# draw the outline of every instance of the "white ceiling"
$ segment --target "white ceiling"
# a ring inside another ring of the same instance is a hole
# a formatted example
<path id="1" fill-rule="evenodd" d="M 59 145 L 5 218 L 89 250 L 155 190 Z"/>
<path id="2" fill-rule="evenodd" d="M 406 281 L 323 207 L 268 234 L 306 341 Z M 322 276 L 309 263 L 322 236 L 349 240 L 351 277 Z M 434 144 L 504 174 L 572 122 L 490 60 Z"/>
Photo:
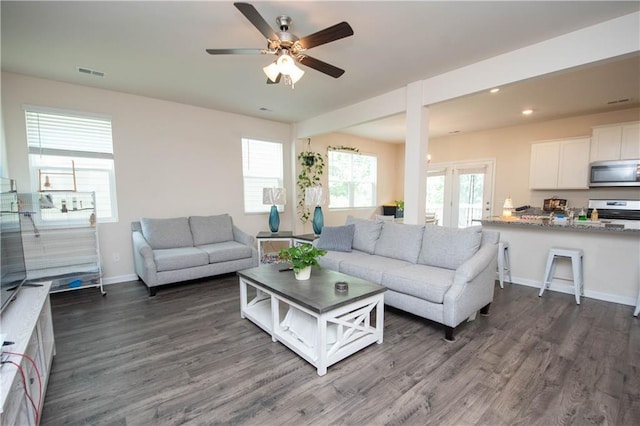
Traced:
<path id="1" fill-rule="evenodd" d="M 205 48 L 264 48 L 266 40 L 229 1 L 166 2 L 130 1 L 106 2 L 15 2 L 1 1 L 2 70 L 178 102 L 290 123 L 301 121 L 403 87 L 408 84 L 547 39 L 640 10 L 640 2 L 589 1 L 519 2 L 343 1 L 251 2 L 266 21 L 274 26 L 277 15 L 288 14 L 293 20 L 290 31 L 301 37 L 345 20 L 354 28 L 354 36 L 311 49 L 308 54 L 346 70 L 344 75 L 337 80 L 309 68 L 294 90 L 284 85 L 267 85 L 262 69 L 274 58 L 249 55 L 212 56 L 205 53 Z M 579 75 L 568 72 L 506 86 L 496 95 L 478 94 L 432 106 L 430 135 L 517 124 L 522 107 L 528 106 L 537 111 L 532 120 L 600 110 L 609 99 L 632 98 L 625 106 L 638 105 L 638 55 L 618 63 L 586 67 Z M 404 139 L 404 117 L 398 116 L 345 131 L 381 140 L 400 141 Z M 79 74 L 78 66 L 105 72 L 104 78 Z"/>

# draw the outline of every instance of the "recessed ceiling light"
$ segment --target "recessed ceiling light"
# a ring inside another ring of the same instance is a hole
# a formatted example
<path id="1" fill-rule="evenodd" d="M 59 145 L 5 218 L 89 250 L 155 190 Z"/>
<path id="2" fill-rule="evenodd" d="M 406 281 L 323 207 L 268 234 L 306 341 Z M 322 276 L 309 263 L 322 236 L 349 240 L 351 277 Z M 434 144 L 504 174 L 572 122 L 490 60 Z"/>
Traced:
<path id="1" fill-rule="evenodd" d="M 533 109 L 526 109 L 522 111 L 522 114 L 525 115 L 530 115 L 534 112 Z"/>
<path id="2" fill-rule="evenodd" d="M 500 90 L 500 88 L 496 88 L 498 87 L 491 89 L 490 92 L 491 93 L 493 94 L 499 92 Z"/>

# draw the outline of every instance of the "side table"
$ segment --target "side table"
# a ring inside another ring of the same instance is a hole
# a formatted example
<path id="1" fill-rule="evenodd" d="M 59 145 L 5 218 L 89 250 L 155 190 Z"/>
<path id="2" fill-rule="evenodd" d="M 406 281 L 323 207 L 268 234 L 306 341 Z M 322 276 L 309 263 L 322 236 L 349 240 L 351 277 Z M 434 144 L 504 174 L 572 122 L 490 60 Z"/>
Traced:
<path id="1" fill-rule="evenodd" d="M 305 243 L 309 243 L 311 244 L 315 239 L 319 238 L 319 236 L 312 233 L 308 234 L 306 234 L 296 235 L 292 237 L 292 244 L 296 246 L 298 246 Z"/>
<path id="2" fill-rule="evenodd" d="M 281 231 L 274 233 L 267 231 L 262 231 L 256 236 L 259 262 L 260 264 L 267 263 L 266 254 L 263 255 L 262 244 L 266 242 L 275 242 L 275 241 L 288 243 L 288 246 L 291 247 L 293 243 L 292 242 L 293 235 L 292 231 Z"/>

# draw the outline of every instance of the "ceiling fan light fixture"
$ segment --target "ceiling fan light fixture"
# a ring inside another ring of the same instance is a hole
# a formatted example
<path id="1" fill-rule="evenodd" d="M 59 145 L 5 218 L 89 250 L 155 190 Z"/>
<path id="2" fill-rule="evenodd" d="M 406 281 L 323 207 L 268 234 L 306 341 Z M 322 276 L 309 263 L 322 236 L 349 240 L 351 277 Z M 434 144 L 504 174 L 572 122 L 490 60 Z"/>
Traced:
<path id="1" fill-rule="evenodd" d="M 275 76 L 282 74 L 285 78 L 285 84 L 293 86 L 301 79 L 305 72 L 296 65 L 295 58 L 290 55 L 288 51 L 283 50 L 274 64 L 272 64 L 264 69 L 266 74 L 268 68 L 275 65 L 276 72 Z M 269 78 L 271 79 L 271 75 L 267 74 Z M 274 72 L 271 69 L 270 72 Z M 272 81 L 276 81 L 272 79 Z"/>
<path id="2" fill-rule="evenodd" d="M 269 65 L 263 68 L 263 70 L 266 75 L 269 79 L 271 81 L 274 83 L 276 82 L 277 78 L 280 73 L 276 62 L 274 62 Z"/>
<path id="3" fill-rule="evenodd" d="M 276 62 L 279 72 L 285 75 L 291 74 L 291 70 L 295 67 L 295 62 L 293 58 L 285 51 L 278 57 Z"/>
<path id="4" fill-rule="evenodd" d="M 291 78 L 292 84 L 296 83 L 301 79 L 305 72 L 294 64 L 293 65 L 290 70 L 289 77 Z"/>

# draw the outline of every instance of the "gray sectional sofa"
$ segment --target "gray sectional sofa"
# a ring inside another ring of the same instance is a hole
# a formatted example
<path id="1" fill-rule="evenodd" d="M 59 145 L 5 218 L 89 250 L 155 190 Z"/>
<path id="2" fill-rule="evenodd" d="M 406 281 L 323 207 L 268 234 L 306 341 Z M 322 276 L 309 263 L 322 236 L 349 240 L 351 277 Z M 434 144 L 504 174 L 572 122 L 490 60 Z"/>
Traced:
<path id="1" fill-rule="evenodd" d="M 479 226 L 460 229 L 442 227 L 434 225 L 409 225 L 353 218 L 349 216 L 345 226 L 323 228 L 323 233 L 314 244 L 329 252 L 318 260 L 321 267 L 369 280 L 386 287 L 385 304 L 445 325 L 445 339 L 454 340 L 454 328 L 467 319 L 475 317 L 477 310 L 486 315 L 493 299 L 497 261 L 499 232 L 485 231 Z"/>
<path id="2" fill-rule="evenodd" d="M 132 222 L 132 237 L 135 269 L 138 276 L 148 287 L 150 296 L 155 296 L 157 287 L 161 285 L 233 272 L 258 266 L 258 255 L 254 245 L 254 238 L 233 225 L 231 217 L 227 214 L 212 216 L 196 216 L 161 219 L 143 218 L 138 222 Z"/>

